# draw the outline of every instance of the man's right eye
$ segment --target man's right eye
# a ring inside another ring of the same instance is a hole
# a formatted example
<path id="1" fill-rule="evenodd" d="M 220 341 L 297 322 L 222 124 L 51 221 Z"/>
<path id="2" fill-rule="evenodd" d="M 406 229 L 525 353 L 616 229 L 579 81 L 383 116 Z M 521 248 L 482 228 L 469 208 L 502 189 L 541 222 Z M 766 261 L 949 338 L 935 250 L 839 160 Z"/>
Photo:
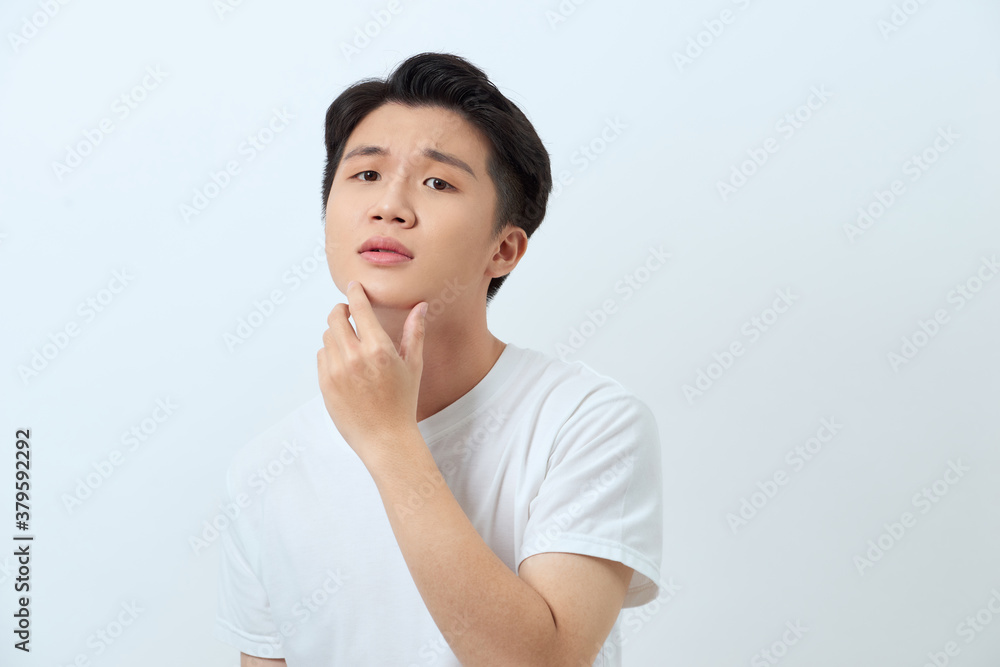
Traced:
<path id="1" fill-rule="evenodd" d="M 353 178 L 361 177 L 361 180 L 365 181 L 376 180 L 379 175 L 377 171 L 371 170 L 366 170 L 355 175 Z M 368 176 L 373 175 L 373 178 L 369 179 Z"/>

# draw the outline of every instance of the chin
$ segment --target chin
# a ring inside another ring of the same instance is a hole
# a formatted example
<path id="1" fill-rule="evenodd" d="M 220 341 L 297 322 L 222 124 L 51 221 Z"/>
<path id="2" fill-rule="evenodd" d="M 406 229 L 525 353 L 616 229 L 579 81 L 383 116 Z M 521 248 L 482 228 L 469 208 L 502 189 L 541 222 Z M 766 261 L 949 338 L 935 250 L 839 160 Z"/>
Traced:
<path id="1" fill-rule="evenodd" d="M 362 284 L 368 299 L 373 308 L 385 308 L 405 310 L 409 310 L 422 300 L 414 294 L 412 289 L 401 289 L 396 285 L 388 284 L 383 280 L 365 280 L 361 278 L 355 277 L 346 281 L 343 293 L 346 293 L 346 284 L 352 280 L 359 280 Z"/>
<path id="2" fill-rule="evenodd" d="M 408 299 L 383 299 L 370 296 L 369 299 L 373 308 L 395 309 L 402 311 L 410 311 L 420 300 Z"/>

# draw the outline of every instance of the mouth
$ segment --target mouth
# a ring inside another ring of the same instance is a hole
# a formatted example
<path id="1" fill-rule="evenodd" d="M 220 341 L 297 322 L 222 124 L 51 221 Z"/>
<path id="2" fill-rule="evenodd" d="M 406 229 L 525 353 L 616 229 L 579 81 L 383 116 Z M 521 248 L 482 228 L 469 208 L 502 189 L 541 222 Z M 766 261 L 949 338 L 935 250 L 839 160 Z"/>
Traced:
<path id="1" fill-rule="evenodd" d="M 412 261 L 411 257 L 394 251 L 382 249 L 365 250 L 360 253 L 361 257 L 370 263 L 382 265 L 386 265 L 397 264 Z"/>
<path id="2" fill-rule="evenodd" d="M 381 257 L 385 255 L 384 259 L 392 258 L 397 259 L 402 258 L 409 259 L 413 259 L 413 254 L 409 249 L 396 239 L 384 236 L 377 236 L 367 239 L 357 251 L 367 258 Z"/>

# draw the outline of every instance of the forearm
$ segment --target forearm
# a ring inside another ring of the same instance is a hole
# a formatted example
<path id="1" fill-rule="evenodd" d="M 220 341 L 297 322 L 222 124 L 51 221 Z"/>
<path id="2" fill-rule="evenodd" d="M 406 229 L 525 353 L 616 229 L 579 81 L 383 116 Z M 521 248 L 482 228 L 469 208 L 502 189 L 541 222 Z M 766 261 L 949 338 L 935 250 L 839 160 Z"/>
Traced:
<path id="1" fill-rule="evenodd" d="M 458 659 L 467 667 L 482 665 L 555 665 L 557 633 L 551 610 L 543 598 L 509 569 L 481 538 L 448 487 L 418 430 L 399 436 L 401 440 L 372 449 L 391 453 L 375 461 L 366 462 L 381 496 L 395 536 L 412 577 L 432 617 Z"/>

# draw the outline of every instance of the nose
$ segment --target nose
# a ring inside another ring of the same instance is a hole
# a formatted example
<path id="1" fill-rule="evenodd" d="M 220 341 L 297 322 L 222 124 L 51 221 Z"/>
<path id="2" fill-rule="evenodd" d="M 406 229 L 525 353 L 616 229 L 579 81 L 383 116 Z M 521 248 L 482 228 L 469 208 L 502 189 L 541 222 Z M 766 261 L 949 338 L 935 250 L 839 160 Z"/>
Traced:
<path id="1" fill-rule="evenodd" d="M 408 200 L 403 179 L 398 179 L 386 184 L 379 193 L 369 212 L 369 220 L 386 221 L 400 223 L 407 227 L 412 226 L 415 221 L 415 214 Z"/>

